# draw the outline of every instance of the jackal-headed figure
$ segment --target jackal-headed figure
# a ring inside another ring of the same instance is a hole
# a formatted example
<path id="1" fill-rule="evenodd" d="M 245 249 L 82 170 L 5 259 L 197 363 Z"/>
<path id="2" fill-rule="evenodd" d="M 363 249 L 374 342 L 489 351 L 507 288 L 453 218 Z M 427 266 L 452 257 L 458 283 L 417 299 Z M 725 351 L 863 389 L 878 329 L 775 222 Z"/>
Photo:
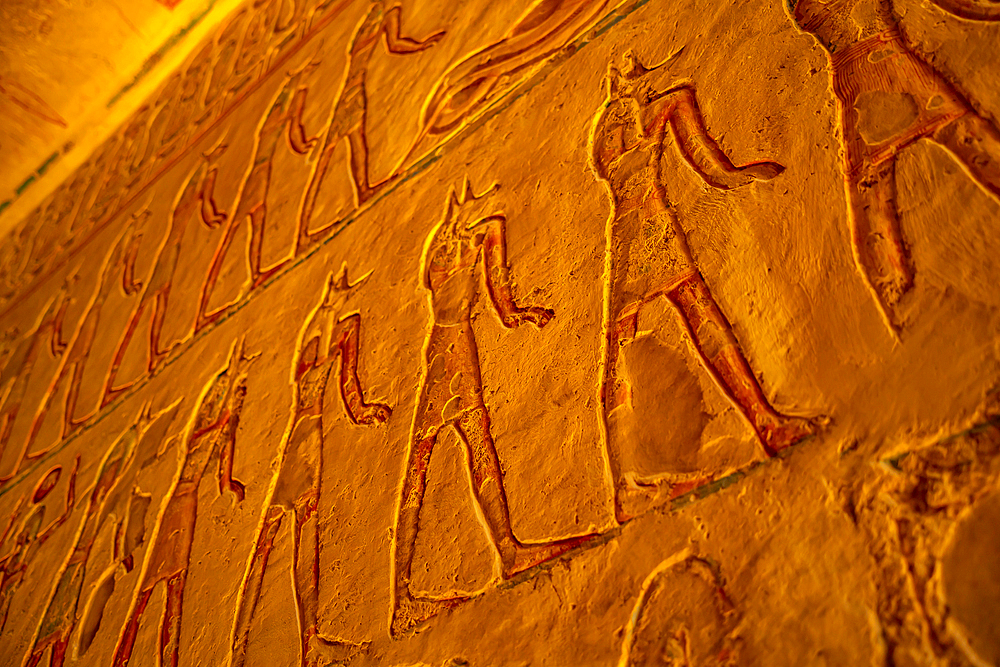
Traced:
<path id="1" fill-rule="evenodd" d="M 410 589 L 411 572 L 430 457 L 442 428 L 454 427 L 464 445 L 471 474 L 472 492 L 488 528 L 489 536 L 499 556 L 501 575 L 505 579 L 568 551 L 588 539 L 590 535 L 542 543 L 522 543 L 512 529 L 502 472 L 491 432 L 489 413 L 484 401 L 479 355 L 471 320 L 472 310 L 480 295 L 480 266 L 491 302 L 505 327 L 514 328 L 528 321 L 541 329 L 551 320 L 554 311 L 539 306 L 523 307 L 514 303 L 506 256 L 506 217 L 500 213 L 483 214 L 489 205 L 486 195 L 475 196 L 467 179 L 463 191 L 449 193 L 443 218 L 428 236 L 421 263 L 421 284 L 428 290 L 431 321 L 425 344 L 421 376 L 400 494 L 394 539 L 393 608 L 389 632 L 397 637 L 436 614 L 461 602 L 461 598 L 434 598 L 415 596 Z"/>
<path id="2" fill-rule="evenodd" d="M 932 66 L 916 54 L 901 31 L 889 0 L 867 0 L 872 11 L 854 12 L 862 0 L 788 0 L 787 7 L 796 26 L 814 36 L 828 54 L 832 87 L 839 106 L 839 122 L 844 155 L 843 170 L 855 261 L 872 292 L 888 325 L 895 330 L 903 326 L 897 308 L 901 298 L 912 288 L 914 275 L 910 254 L 900 232 L 895 169 L 898 152 L 924 137 L 944 147 L 988 194 L 1000 200 L 1000 132 L 992 122 L 975 110 L 965 97 Z M 946 9 L 975 4 L 959 0 L 941 4 Z M 1000 5 L 993 3 L 994 19 L 1000 18 Z"/>
<path id="3" fill-rule="evenodd" d="M 37 667 L 49 650 L 49 667 L 62 667 L 71 638 L 80 618 L 80 599 L 89 567 L 93 567 L 92 550 L 102 529 L 110 523 L 115 537 L 111 562 L 131 571 L 133 565 L 133 551 L 143 537 L 145 515 L 149 505 L 149 497 L 134 493 L 136 477 L 140 471 L 154 461 L 177 411 L 179 401 L 159 413 L 151 414 L 148 404 L 144 405 L 128 427 L 112 442 L 98 467 L 76 537 L 58 573 L 55 585 L 50 594 L 30 648 L 23 661 L 24 667 Z M 84 628 L 80 642 L 80 654 L 85 653 L 97 629 L 104 608 L 90 605 L 84 614 Z M 108 583 L 101 583 L 95 591 L 108 589 Z M 99 581 L 114 584 L 114 580 L 101 577 Z"/>
<path id="4" fill-rule="evenodd" d="M 440 30 L 421 41 L 401 36 L 401 7 L 397 4 L 386 10 L 385 0 L 374 0 L 356 28 L 347 50 L 347 63 L 345 75 L 326 126 L 324 140 L 304 194 L 299 213 L 296 254 L 302 254 L 321 238 L 326 227 L 310 232 L 310 225 L 317 196 L 330 165 L 336 147 L 343 139 L 348 141 L 350 153 L 350 174 L 357 206 L 364 204 L 386 182 L 370 183 L 368 168 L 368 147 L 366 135 L 368 103 L 366 85 L 368 66 L 381 38 L 388 53 L 405 54 L 419 52 L 437 43 L 445 34 Z"/>
<path id="5" fill-rule="evenodd" d="M 157 585 L 166 584 L 166 599 L 161 619 L 159 640 L 160 666 L 177 667 L 180 641 L 182 602 L 198 511 L 198 489 L 210 463 L 217 459 L 219 493 L 230 492 L 241 502 L 245 494 L 243 485 L 231 476 L 236 436 L 245 398 L 248 367 L 252 358 L 245 356 L 243 339 L 234 343 L 225 366 L 212 377 L 201 393 L 184 434 L 178 470 L 158 517 L 127 618 L 118 640 L 112 663 L 115 667 L 123 667 L 129 663 L 141 618 Z"/>
<path id="6" fill-rule="evenodd" d="M 135 280 L 134 265 L 142 234 L 140 230 L 150 216 L 149 209 L 143 209 L 131 217 L 105 257 L 97 278 L 93 293 L 61 357 L 56 372 L 37 409 L 13 474 L 27 461 L 39 458 L 55 446 L 56 442 L 36 451 L 32 449 L 49 412 L 60 396 L 64 396 L 58 439 L 60 441 L 76 433 L 101 407 L 99 403 L 83 416 L 77 416 L 77 405 L 85 368 L 92 349 L 99 336 L 103 307 L 117 284 L 125 295 L 135 295 L 141 288 L 141 283 Z"/>
<path id="7" fill-rule="evenodd" d="M 9 442 L 37 361 L 47 347 L 52 359 L 60 359 L 66 350 L 67 344 L 63 337 L 65 333 L 63 324 L 67 308 L 70 304 L 68 285 L 64 284 L 58 293 L 46 303 L 33 328 L 26 334 L 11 341 L 0 375 L 0 442 L 0 457 L 2 457 Z M 15 463 L 11 478 L 17 471 L 20 460 Z"/>
<path id="8" fill-rule="evenodd" d="M 168 347 L 161 344 L 160 338 L 166 314 L 170 294 L 180 257 L 183 239 L 190 222 L 197 216 L 206 227 L 215 228 L 226 220 L 226 214 L 218 209 L 214 199 L 214 186 L 218 171 L 213 162 L 227 147 L 223 144 L 206 154 L 181 188 L 170 215 L 167 233 L 157 252 L 150 277 L 145 283 L 116 349 L 105 381 L 101 403 L 102 407 L 113 401 L 115 397 L 135 384 L 135 380 L 116 386 L 115 382 L 119 368 L 146 308 L 152 304 L 152 314 L 150 320 L 146 371 L 152 375 L 179 341 Z"/>
<path id="9" fill-rule="evenodd" d="M 625 56 L 624 72 L 609 66 L 607 98 L 596 117 L 592 131 L 592 166 L 599 180 L 605 183 L 613 204 L 606 231 L 603 358 L 599 392 L 608 465 L 614 488 L 616 518 L 620 523 L 697 482 L 697 478 L 665 474 L 652 479 L 640 479 L 622 467 L 621 450 L 613 424 L 618 409 L 629 406 L 633 389 L 620 368 L 622 349 L 635 339 L 640 308 L 655 299 L 666 296 L 689 334 L 696 353 L 721 390 L 749 422 L 769 456 L 814 432 L 814 427 L 804 419 L 785 416 L 774 410 L 762 391 L 727 320 L 715 302 L 694 261 L 665 189 L 667 180 L 662 172 L 663 151 L 670 135 L 694 171 L 710 186 L 725 190 L 778 175 L 784 168 L 770 161 L 736 167 L 708 134 L 692 87 L 686 85 L 655 92 L 648 80 L 648 71 L 630 53 Z"/>
<path id="10" fill-rule="evenodd" d="M 262 117 L 257 129 L 249 166 L 238 188 L 235 201 L 230 209 L 232 213 L 225 226 L 199 294 L 199 304 L 194 329 L 196 334 L 232 311 L 233 303 L 210 309 L 211 301 L 224 261 L 243 222 L 249 223 L 249 242 L 245 249 L 250 274 L 246 290 L 252 291 L 285 266 L 288 260 L 282 260 L 267 268 L 261 267 L 264 235 L 267 216 L 267 196 L 270 189 L 274 159 L 284 136 L 289 149 L 297 155 L 305 155 L 316 140 L 307 136 L 302 121 L 308 89 L 300 82 L 320 64 L 311 60 L 287 75 L 281 88 Z"/>
<path id="11" fill-rule="evenodd" d="M 319 510 L 324 441 L 322 413 L 329 395 L 331 374 L 337 374 L 335 382 L 346 414 L 354 424 L 375 425 L 384 422 L 391 413 L 389 406 L 381 403 L 366 403 L 357 373 L 361 328 L 361 313 L 348 307 L 351 290 L 360 282 L 349 283 L 346 264 L 337 275 L 330 274 L 319 303 L 309 314 L 300 332 L 291 373 L 293 400 L 289 423 L 281 442 L 277 470 L 269 488 L 239 594 L 231 644 L 230 666 L 242 667 L 245 663 L 251 625 L 258 602 L 269 557 L 283 520 L 289 515 L 293 522 L 290 528 L 293 550 L 293 587 L 301 639 L 301 664 L 305 667 L 314 667 L 350 659 L 362 647 L 349 642 L 323 637 L 318 630 L 319 594 Z"/>

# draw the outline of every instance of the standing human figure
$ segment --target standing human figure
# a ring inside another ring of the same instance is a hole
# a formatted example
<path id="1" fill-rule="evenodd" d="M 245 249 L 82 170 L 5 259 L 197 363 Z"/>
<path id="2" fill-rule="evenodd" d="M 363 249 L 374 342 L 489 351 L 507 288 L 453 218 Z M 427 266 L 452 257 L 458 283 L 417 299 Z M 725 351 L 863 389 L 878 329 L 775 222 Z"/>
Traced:
<path id="1" fill-rule="evenodd" d="M 946 148 L 976 182 L 995 198 L 1000 198 L 1000 133 L 992 122 L 974 110 L 965 97 L 935 69 L 915 53 L 901 32 L 889 0 L 868 0 L 875 10 L 863 13 L 854 11 L 860 0 L 788 0 L 790 16 L 800 29 L 813 35 L 828 53 L 833 91 L 838 101 L 841 138 L 844 151 L 844 172 L 855 261 L 876 298 L 882 313 L 890 327 L 898 330 L 902 325 L 895 307 L 914 284 L 911 257 L 900 232 L 895 173 L 896 159 L 901 150 L 924 137 Z"/>
<path id="2" fill-rule="evenodd" d="M 501 577 L 506 579 L 569 550 L 589 539 L 591 535 L 533 544 L 523 543 L 513 534 L 501 467 L 491 432 L 490 417 L 484 400 L 479 356 L 472 323 L 472 310 L 480 294 L 479 270 L 480 266 L 491 302 L 505 327 L 514 328 L 528 321 L 540 329 L 552 319 L 553 311 L 540 307 L 521 307 L 514 302 L 507 265 L 505 219 L 501 213 L 483 214 L 486 194 L 475 196 L 467 179 L 462 193 L 451 190 L 443 217 L 429 235 L 420 266 L 421 284 L 428 290 L 431 322 L 425 344 L 421 376 L 402 483 L 394 535 L 393 608 L 389 633 L 398 637 L 439 612 L 455 606 L 462 598 L 446 599 L 414 596 L 409 586 L 430 457 L 441 429 L 452 426 L 465 446 L 473 496 L 487 526 L 491 541 L 499 556 Z"/>
<path id="3" fill-rule="evenodd" d="M 314 69 L 318 63 L 310 61 L 296 71 L 289 74 L 280 90 L 264 115 L 257 129 L 250 165 L 238 189 L 236 199 L 218 246 L 213 256 L 208 273 L 200 291 L 199 306 L 194 330 L 195 334 L 230 312 L 235 304 L 227 304 L 210 311 L 210 301 L 225 259 L 232 242 L 244 221 L 249 221 L 250 237 L 247 252 L 250 273 L 248 290 L 253 291 L 286 265 L 287 258 L 266 269 L 261 267 L 263 240 L 267 211 L 267 197 L 271 181 L 273 161 L 283 135 L 287 137 L 288 146 L 295 154 L 304 155 L 315 142 L 314 138 L 307 137 L 302 122 L 302 116 L 306 102 L 307 88 L 299 85 L 302 78 Z"/>
<path id="4" fill-rule="evenodd" d="M 52 358 L 59 359 L 66 350 L 67 344 L 63 339 L 63 323 L 66 310 L 70 302 L 67 292 L 69 287 L 65 284 L 57 294 L 47 303 L 32 330 L 14 344 L 0 374 L 0 391 L 2 395 L 0 402 L 0 457 L 1 459 L 8 443 L 30 381 L 35 364 L 47 344 Z M 20 461 L 16 461 L 11 477 L 16 474 Z M 5 476 L 1 481 L 9 478 Z"/>
<path id="5" fill-rule="evenodd" d="M 444 36 L 444 31 L 438 31 L 422 41 L 400 36 L 401 7 L 396 5 L 386 11 L 384 0 L 375 0 L 355 30 L 347 50 L 347 64 L 345 75 L 326 126 L 324 140 L 304 194 L 299 213 L 296 254 L 300 255 L 321 238 L 328 225 L 319 230 L 310 232 L 309 228 L 316 200 L 337 145 L 344 139 L 348 140 L 350 152 L 350 172 L 357 205 L 360 206 L 373 196 L 388 180 L 373 184 L 369 182 L 366 130 L 367 101 L 366 82 L 368 66 L 380 38 L 384 39 L 386 50 L 392 54 L 416 53 L 432 46 Z"/>
<path id="6" fill-rule="evenodd" d="M 214 187 L 217 176 L 217 167 L 212 163 L 227 147 L 223 144 L 207 154 L 182 187 L 171 213 L 166 236 L 156 255 L 151 276 L 144 286 L 142 292 L 116 348 L 103 388 L 101 408 L 111 402 L 122 392 L 134 385 L 137 379 L 115 386 L 117 374 L 127 349 L 141 320 L 145 308 L 152 303 L 153 311 L 149 327 L 149 345 L 147 359 L 147 373 L 152 374 L 180 341 L 166 348 L 160 345 L 160 337 L 168 305 L 168 300 L 177 268 L 184 236 L 190 222 L 196 215 L 210 229 L 214 229 L 227 219 L 225 212 L 219 211 L 214 198 Z"/>
<path id="7" fill-rule="evenodd" d="M 75 493 L 75 483 L 81 457 L 77 454 L 68 485 L 63 512 L 43 529 L 46 507 L 41 503 L 58 483 L 62 468 L 57 465 L 46 473 L 32 491 L 28 507 L 18 530 L 11 539 L 11 530 L 20 517 L 25 498 L 20 500 L 10 518 L 7 526 L 0 538 L 0 549 L 10 539 L 13 543 L 12 548 L 0 557 L 0 634 L 5 629 L 13 596 L 24 581 L 26 570 L 36 556 L 39 549 L 68 518 L 73 508 Z"/>
<path id="8" fill-rule="evenodd" d="M 103 307 L 117 283 L 126 295 L 133 295 L 141 289 L 141 283 L 134 279 L 134 265 L 142 233 L 135 230 L 141 229 L 150 214 L 147 208 L 131 217 L 111 247 L 98 274 L 94 292 L 62 356 L 54 377 L 44 395 L 32 421 L 29 433 L 12 474 L 16 474 L 24 462 L 38 458 L 46 453 L 58 443 L 53 443 L 44 449 L 32 452 L 32 447 L 65 380 L 69 383 L 66 389 L 58 442 L 74 434 L 100 409 L 100 404 L 82 417 L 76 416 L 76 406 L 86 364 L 94 343 L 101 332 L 100 323 Z"/>
<path id="9" fill-rule="evenodd" d="M 23 667 L 36 667 L 49 650 L 49 667 L 62 667 L 71 637 L 80 617 L 79 610 L 80 597 L 91 561 L 91 552 L 102 528 L 114 517 L 116 537 L 138 534 L 145 516 L 145 508 L 137 513 L 132 493 L 136 477 L 140 471 L 155 459 L 168 427 L 173 423 L 179 402 L 152 416 L 148 404 L 144 405 L 128 427 L 111 443 L 98 468 L 76 536 L 59 571 L 31 644 L 23 662 Z M 122 545 L 116 559 L 131 570 L 133 545 Z M 81 638 L 80 656 L 86 652 L 93 634 L 85 632 L 89 637 Z M 115 549 L 119 548 L 122 539 L 115 539 Z"/>
<path id="10" fill-rule="evenodd" d="M 198 489 L 211 461 L 218 460 L 219 493 L 230 492 L 241 502 L 245 494 L 243 485 L 231 476 L 236 436 L 246 392 L 247 367 L 250 361 L 244 354 L 244 341 L 233 343 L 227 364 L 213 376 L 202 391 L 185 432 L 178 473 L 166 497 L 146 553 L 140 577 L 128 614 L 117 643 L 112 663 L 113 667 L 124 667 L 129 663 L 141 618 L 157 585 L 163 582 L 166 586 L 166 598 L 161 618 L 159 638 L 159 664 L 163 667 L 176 667 L 178 663 L 182 604 L 198 512 Z"/>
<path id="11" fill-rule="evenodd" d="M 327 398 L 328 382 L 337 365 L 339 393 L 346 415 L 355 424 L 373 425 L 383 423 L 391 413 L 389 406 L 379 403 L 366 403 L 357 372 L 362 317 L 357 310 L 347 311 L 346 305 L 350 290 L 357 285 L 348 282 L 346 264 L 335 278 L 331 272 L 319 303 L 308 316 L 301 330 L 292 367 L 293 400 L 289 423 L 282 440 L 276 472 L 270 485 L 238 598 L 231 645 L 230 667 L 242 667 L 245 663 L 251 625 L 258 602 L 269 557 L 284 518 L 290 514 L 294 522 L 291 528 L 293 555 L 292 581 L 301 639 L 301 664 L 305 667 L 318 667 L 331 661 L 346 661 L 361 648 L 357 644 L 324 637 L 319 633 L 319 510 L 324 440 L 322 415 Z"/>
<path id="12" fill-rule="evenodd" d="M 632 389 L 620 366 L 622 350 L 636 337 L 639 312 L 642 306 L 662 296 L 671 303 L 694 344 L 695 352 L 720 389 L 748 421 L 769 456 L 813 433 L 815 428 L 805 419 L 785 416 L 775 411 L 762 391 L 725 316 L 718 307 L 696 265 L 667 195 L 661 160 L 669 130 L 685 160 L 708 185 L 724 190 L 776 176 L 784 168 L 770 161 L 736 167 L 708 134 L 692 87 L 684 85 L 658 93 L 647 80 L 647 71 L 630 53 L 625 55 L 625 72 L 609 66 L 608 97 L 595 118 L 591 136 L 592 166 L 598 179 L 606 184 L 613 204 L 606 231 L 605 274 L 606 283 L 603 334 L 603 359 L 599 393 L 608 465 L 614 489 L 616 519 L 621 523 L 690 484 L 695 479 L 669 475 L 643 481 L 623 468 L 620 447 L 611 424 L 616 409 L 629 405 Z"/>

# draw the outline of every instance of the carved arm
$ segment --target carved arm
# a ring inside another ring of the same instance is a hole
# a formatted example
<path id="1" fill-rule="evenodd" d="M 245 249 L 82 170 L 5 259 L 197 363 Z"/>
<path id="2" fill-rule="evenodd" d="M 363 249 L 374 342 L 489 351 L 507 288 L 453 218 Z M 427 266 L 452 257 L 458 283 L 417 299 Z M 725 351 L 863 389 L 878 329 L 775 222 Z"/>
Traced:
<path id="1" fill-rule="evenodd" d="M 401 7 L 397 4 L 386 13 L 383 23 L 383 34 L 387 50 L 394 54 L 402 54 L 418 52 L 430 47 L 442 39 L 445 34 L 444 30 L 437 31 L 423 40 L 418 40 L 400 36 Z"/>
<path id="2" fill-rule="evenodd" d="M 484 270 L 486 285 L 492 302 L 504 325 L 509 328 L 515 328 L 525 321 L 533 323 L 541 329 L 554 315 L 553 310 L 541 307 L 521 307 L 516 304 L 512 295 L 507 257 L 505 217 L 497 215 L 478 223 L 483 226 L 481 233 L 481 243 L 484 255 Z"/>
<path id="3" fill-rule="evenodd" d="M 330 355 L 340 353 L 340 365 L 339 382 L 342 401 L 349 418 L 355 423 L 368 425 L 386 422 L 391 413 L 391 408 L 387 405 L 379 403 L 369 404 L 365 402 L 357 370 L 361 318 L 358 312 L 344 317 L 336 323 L 331 342 Z"/>

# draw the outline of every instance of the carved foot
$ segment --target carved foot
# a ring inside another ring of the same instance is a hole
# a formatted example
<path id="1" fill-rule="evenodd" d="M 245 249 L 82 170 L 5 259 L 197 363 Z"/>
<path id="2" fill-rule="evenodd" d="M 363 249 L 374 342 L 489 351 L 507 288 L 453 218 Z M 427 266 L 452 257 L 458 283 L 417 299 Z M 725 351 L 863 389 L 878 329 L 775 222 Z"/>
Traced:
<path id="1" fill-rule="evenodd" d="M 760 436 L 768 455 L 773 456 L 779 452 L 817 433 L 825 421 L 825 418 L 817 418 L 813 420 L 795 417 L 783 417 L 778 420 L 761 428 Z"/>
<path id="2" fill-rule="evenodd" d="M 684 479 L 666 479 L 653 483 L 646 482 L 624 481 L 620 483 L 616 491 L 615 506 L 615 514 L 616 522 L 621 525 L 642 514 L 712 481 L 712 475 L 703 475 Z"/>
<path id="3" fill-rule="evenodd" d="M 878 282 L 875 286 L 880 308 L 885 319 L 891 328 L 897 332 L 903 328 L 904 320 L 900 312 L 901 301 L 909 292 L 913 284 L 912 277 L 905 273 L 899 272 Z"/>
<path id="4" fill-rule="evenodd" d="M 401 595 L 397 598 L 390 625 L 390 634 L 394 639 L 410 634 L 420 625 L 443 611 L 448 611 L 469 598 L 459 597 L 436 600 L 423 598 L 415 598 L 409 595 Z"/>
<path id="5" fill-rule="evenodd" d="M 379 182 L 363 188 L 358 188 L 356 193 L 357 205 L 359 208 L 384 189 L 395 182 L 400 176 L 398 173 Z"/>
<path id="6" fill-rule="evenodd" d="M 533 567 L 564 554 L 597 536 L 597 534 L 589 534 L 582 536 L 540 544 L 520 545 L 515 546 L 512 556 L 503 564 L 502 575 L 504 579 L 508 579 Z"/>
<path id="7" fill-rule="evenodd" d="M 315 632 L 306 632 L 303 660 L 303 667 L 327 667 L 333 665 L 345 665 L 358 654 L 368 649 L 369 641 L 359 644 L 326 638 Z"/>
<path id="8" fill-rule="evenodd" d="M 621 525 L 653 508 L 665 500 L 662 493 L 663 489 L 660 485 L 650 484 L 644 484 L 640 485 L 627 482 L 620 482 L 616 489 L 615 498 L 615 514 L 616 522 Z"/>
<path id="9" fill-rule="evenodd" d="M 290 260 L 286 260 L 279 263 L 273 267 L 265 271 L 258 273 L 253 279 L 251 285 L 252 290 L 256 289 L 272 277 L 283 269 L 284 269 Z"/>

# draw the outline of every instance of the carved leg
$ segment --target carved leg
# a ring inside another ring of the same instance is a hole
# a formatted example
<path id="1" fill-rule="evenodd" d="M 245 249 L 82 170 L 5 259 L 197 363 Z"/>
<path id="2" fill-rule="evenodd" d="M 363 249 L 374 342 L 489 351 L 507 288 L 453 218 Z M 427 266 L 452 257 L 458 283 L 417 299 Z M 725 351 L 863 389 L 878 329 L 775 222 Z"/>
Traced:
<path id="1" fill-rule="evenodd" d="M 397 638 L 411 631 L 417 626 L 439 613 L 452 608 L 462 600 L 461 598 L 449 599 L 431 599 L 414 597 L 410 590 L 411 571 L 416 539 L 419 528 L 419 516 L 426 487 L 426 474 L 432 451 L 437 439 L 436 433 L 424 439 L 410 444 L 398 511 L 394 538 L 393 607 L 390 622 L 390 636 Z"/>
<path id="2" fill-rule="evenodd" d="M 145 610 L 157 582 L 155 582 L 141 590 L 119 638 L 112 663 L 112 667 L 127 667 L 138 631 L 140 619 Z"/>
<path id="3" fill-rule="evenodd" d="M 737 342 L 728 322 L 717 306 L 700 275 L 696 274 L 686 279 L 666 295 L 677 309 L 703 363 L 712 375 L 720 388 L 749 421 L 768 455 L 772 456 L 783 449 L 814 433 L 816 429 L 807 419 L 784 416 L 775 411 L 764 395 Z"/>
<path id="4" fill-rule="evenodd" d="M 62 667 L 64 663 L 70 637 L 68 633 L 65 635 L 50 635 L 45 641 L 37 643 L 30 653 L 26 655 L 23 663 L 23 667 L 36 667 L 41 661 L 45 654 L 46 650 L 51 649 L 49 663 L 49 667 Z"/>
<path id="5" fill-rule="evenodd" d="M 226 255 L 239 226 L 243 219 L 242 215 L 235 215 L 227 222 L 223 237 L 213 256 L 212 262 L 200 292 L 198 312 L 196 318 L 194 333 L 197 334 L 206 327 L 212 324 L 220 318 L 227 312 L 228 308 L 223 307 L 213 312 L 209 312 L 209 302 L 213 293 Z"/>
<path id="6" fill-rule="evenodd" d="M 5 482 L 17 474 L 25 463 L 40 458 L 49 452 L 57 443 L 38 451 L 31 451 L 51 406 L 58 394 L 67 373 L 67 366 L 63 365 L 58 371 L 55 380 L 46 392 L 41 404 L 34 417 L 26 439 L 19 456 L 10 474 L 1 478 L 0 482 Z M 79 390 L 79 383 L 82 376 L 82 364 L 78 362 L 72 362 L 73 370 L 66 395 L 64 413 L 60 430 L 60 438 L 66 438 L 75 430 L 72 426 L 72 412 L 75 408 L 76 396 Z"/>
<path id="7" fill-rule="evenodd" d="M 913 273 L 909 254 L 903 242 L 899 227 L 895 173 L 895 159 L 891 159 L 877 166 L 869 166 L 855 178 L 847 180 L 847 187 L 852 227 L 852 241 L 856 262 L 877 299 L 881 311 L 892 329 L 898 329 L 900 325 L 895 312 L 895 308 L 903 295 L 913 286 Z"/>
<path id="8" fill-rule="evenodd" d="M 4 590 L 0 590 L 0 634 L 2 634 L 6 624 L 12 599 L 17 586 L 9 586 Z"/>
<path id="9" fill-rule="evenodd" d="M 0 417 L 0 457 L 1 459 L 9 441 L 20 404 L 18 403 L 10 407 L 6 407 Z"/>
<path id="10" fill-rule="evenodd" d="M 536 544 L 522 544 L 513 533 L 510 520 L 509 509 L 503 482 L 503 475 L 490 430 L 490 419 L 484 406 L 464 414 L 457 426 L 465 447 L 472 478 L 472 492 L 489 528 L 492 540 L 500 556 L 503 577 L 508 578 L 567 552 L 593 537 L 589 535 Z"/>
<path id="11" fill-rule="evenodd" d="M 61 440 L 74 434 L 96 411 L 79 418 L 75 416 L 76 412 L 76 407 L 83 378 L 85 359 L 75 363 L 69 386 L 66 394 L 63 425 Z M 29 454 L 28 459 L 30 460 L 42 454 Z"/>
<path id="12" fill-rule="evenodd" d="M 129 344 L 133 337 L 140 321 L 148 300 L 145 293 L 133 311 L 125 330 L 118 343 L 107 375 L 104 383 L 100 405 L 102 408 L 109 404 L 120 394 L 135 384 L 136 379 L 119 386 L 114 384 L 121 364 Z"/>
<path id="13" fill-rule="evenodd" d="M 943 146 L 965 165 L 972 177 L 990 194 L 996 199 L 1000 200 L 1000 133 L 994 125 L 980 116 L 969 113 L 935 132 L 931 139 Z"/>
<path id="14" fill-rule="evenodd" d="M 612 420 L 618 408 L 631 404 L 631 387 L 626 379 L 622 377 L 620 365 L 622 348 L 634 339 L 637 327 L 638 307 L 633 307 L 606 324 L 605 358 L 601 370 L 600 399 L 602 407 L 602 426 L 605 432 L 605 449 L 608 467 L 614 491 L 614 509 L 616 522 L 622 524 L 646 510 L 655 502 L 657 495 L 657 486 L 639 484 L 634 481 L 630 484 L 624 470 Z"/>
<path id="15" fill-rule="evenodd" d="M 622 374 L 620 366 L 622 349 L 632 342 L 636 333 L 640 303 L 626 309 L 609 328 L 604 365 L 602 369 L 601 396 L 605 432 L 607 460 L 614 491 L 614 509 L 616 522 L 622 524 L 639 515 L 710 480 L 709 476 L 699 475 L 690 478 L 678 476 L 653 482 L 643 481 L 623 469 L 614 423 L 614 414 L 619 408 L 630 405 L 632 388 Z"/>
<path id="16" fill-rule="evenodd" d="M 309 231 L 309 226 L 311 221 L 316 199 L 330 164 L 336 146 L 343 137 L 334 131 L 331 125 L 327 132 L 319 157 L 311 175 L 303 199 L 299 214 L 298 231 L 295 256 L 299 256 L 308 250 L 321 234 L 323 230 Z M 335 110 L 331 123 L 335 123 L 337 119 Z"/>
<path id="17" fill-rule="evenodd" d="M 319 667 L 329 664 L 346 662 L 363 647 L 355 644 L 324 637 L 318 631 L 319 590 L 318 489 L 313 489 L 298 500 L 295 511 L 295 529 L 293 535 L 293 570 L 294 592 L 302 643 L 302 667 Z"/>
<path id="18" fill-rule="evenodd" d="M 231 646 L 230 667 L 244 667 L 251 624 L 261 592 L 262 584 L 269 557 L 285 511 L 282 507 L 270 504 L 269 498 L 268 506 L 255 540 L 254 546 L 238 596 Z"/>
<path id="19" fill-rule="evenodd" d="M 178 667 L 179 645 L 183 595 L 186 578 L 187 570 L 182 570 L 167 581 L 166 601 L 160 631 L 160 667 Z"/>
<path id="20" fill-rule="evenodd" d="M 347 137 L 350 149 L 350 167 L 352 179 L 354 186 L 357 206 L 361 206 L 375 194 L 380 184 L 373 186 L 369 184 L 368 165 L 368 150 L 365 132 L 365 123 L 363 119 L 358 127 L 350 132 Z"/>
<path id="21" fill-rule="evenodd" d="M 256 289 L 284 267 L 289 260 L 282 260 L 266 270 L 261 270 L 263 240 L 266 217 L 266 202 L 261 204 L 250 213 L 251 235 L 249 249 L 249 260 L 251 279 L 251 289 Z"/>
<path id="22" fill-rule="evenodd" d="M 150 332 L 148 366 L 149 373 L 153 374 L 163 361 L 180 343 L 180 340 L 164 350 L 161 346 L 160 338 L 168 304 L 170 289 L 169 283 L 159 291 L 156 297 L 150 325 Z"/>

